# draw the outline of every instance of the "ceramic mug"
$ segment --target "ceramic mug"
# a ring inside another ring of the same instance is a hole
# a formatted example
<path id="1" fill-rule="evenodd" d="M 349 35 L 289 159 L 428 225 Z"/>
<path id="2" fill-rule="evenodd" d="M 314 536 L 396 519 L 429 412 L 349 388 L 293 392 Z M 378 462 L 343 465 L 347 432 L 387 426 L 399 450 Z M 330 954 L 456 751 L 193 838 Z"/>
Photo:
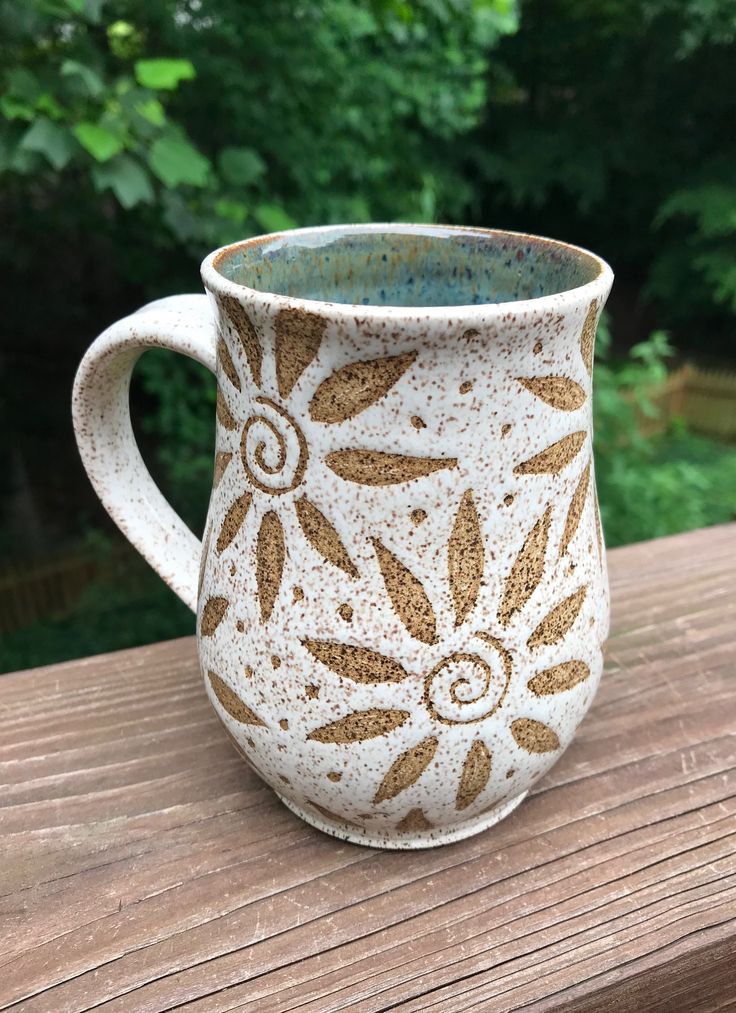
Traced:
<path id="1" fill-rule="evenodd" d="M 609 612 L 605 559 L 595 488 L 591 441 L 591 377 L 596 324 L 613 279 L 603 260 L 574 246 L 525 234 L 423 225 L 369 225 L 305 229 L 252 239 L 214 252 L 201 267 L 206 294 L 165 298 L 112 325 L 92 345 L 79 368 L 74 391 L 74 420 L 81 457 L 100 498 L 123 532 L 197 615 L 199 658 L 210 702 L 243 757 L 289 808 L 311 824 L 339 838 L 379 847 L 416 848 L 451 842 L 481 831 L 511 812 L 568 746 L 599 685 Z M 203 544 L 190 532 L 157 491 L 140 457 L 129 422 L 128 387 L 135 360 L 147 347 L 173 348 L 204 364 L 217 375 L 217 428 L 213 486 Z"/>

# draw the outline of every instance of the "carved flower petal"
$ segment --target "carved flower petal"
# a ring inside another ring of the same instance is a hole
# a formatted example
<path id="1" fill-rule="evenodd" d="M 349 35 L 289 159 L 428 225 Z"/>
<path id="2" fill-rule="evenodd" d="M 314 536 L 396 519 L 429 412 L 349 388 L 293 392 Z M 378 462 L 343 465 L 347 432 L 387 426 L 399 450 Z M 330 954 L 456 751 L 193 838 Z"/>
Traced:
<path id="1" fill-rule="evenodd" d="M 604 555 L 604 540 L 597 493 L 594 497 L 597 535 L 597 543 L 599 558 L 602 568 Z"/>
<path id="2" fill-rule="evenodd" d="M 518 746 L 529 753 L 537 754 L 555 751 L 560 748 L 560 742 L 557 734 L 545 724 L 537 720 L 529 718 L 519 718 L 511 722 L 511 732 Z"/>
<path id="3" fill-rule="evenodd" d="M 255 385 L 261 387 L 262 352 L 258 336 L 250 316 L 242 304 L 236 297 L 229 295 L 221 295 L 219 299 L 220 304 L 236 332 L 243 348 Z"/>
<path id="4" fill-rule="evenodd" d="M 231 452 L 226 452 L 220 451 L 216 453 L 213 480 L 213 488 L 216 488 L 219 484 L 227 467 L 232 459 L 233 455 Z"/>
<path id="5" fill-rule="evenodd" d="M 338 423 L 354 417 L 384 396 L 416 359 L 416 351 L 372 360 L 353 362 L 339 369 L 324 380 L 315 391 L 309 407 L 310 417 L 315 421 L 325 423 Z"/>
<path id="6" fill-rule="evenodd" d="M 280 395 L 284 398 L 288 397 L 304 371 L 313 360 L 318 352 L 327 324 L 326 318 L 299 308 L 287 308 L 278 312 L 275 322 L 275 350 L 277 382 Z"/>
<path id="7" fill-rule="evenodd" d="M 403 831 L 419 831 L 431 829 L 433 825 L 426 818 L 421 808 L 413 808 L 396 824 L 396 829 Z"/>
<path id="8" fill-rule="evenodd" d="M 558 474 L 568 465 L 572 462 L 580 450 L 585 440 L 586 434 L 583 430 L 571 434 L 554 443 L 538 454 L 514 468 L 514 474 Z"/>
<path id="9" fill-rule="evenodd" d="M 358 683 L 370 684 L 395 683 L 407 678 L 409 673 L 395 660 L 365 647 L 307 638 L 301 641 L 313 657 L 337 674 Z"/>
<path id="10" fill-rule="evenodd" d="M 208 677 L 214 693 L 219 703 L 230 716 L 240 723 L 266 727 L 265 722 L 258 717 L 240 698 L 225 681 L 213 672 L 209 670 Z"/>
<path id="11" fill-rule="evenodd" d="M 200 636 L 212 636 L 224 617 L 229 607 L 229 601 L 223 597 L 212 597 L 206 603 L 202 611 L 200 626 Z"/>
<path id="12" fill-rule="evenodd" d="M 225 515 L 216 543 L 216 550 L 219 555 L 232 541 L 240 530 L 251 503 L 252 497 L 251 493 L 246 492 L 232 503 Z"/>
<path id="13" fill-rule="evenodd" d="M 528 533 L 505 581 L 503 595 L 498 612 L 498 620 L 503 627 L 508 626 L 515 614 L 522 609 L 538 586 L 543 576 L 551 515 L 551 506 L 547 507 L 542 515 Z"/>
<path id="14" fill-rule="evenodd" d="M 590 673 L 588 665 L 580 660 L 571 660 L 543 670 L 529 680 L 527 685 L 529 690 L 537 696 L 546 696 L 566 691 L 574 687 L 589 677 Z"/>
<path id="15" fill-rule="evenodd" d="M 464 763 L 455 804 L 457 810 L 463 810 L 472 804 L 485 787 L 489 779 L 491 771 L 491 754 L 484 742 L 478 739 L 474 741 L 467 754 Z"/>
<path id="16" fill-rule="evenodd" d="M 431 603 L 420 582 L 397 557 L 376 538 L 371 539 L 378 561 L 386 589 L 394 609 L 411 635 L 427 644 L 437 643 L 436 620 Z"/>
<path id="17" fill-rule="evenodd" d="M 201 596 L 210 546 L 212 530 L 212 523 L 211 519 L 207 526 L 206 532 L 203 540 L 200 561 L 198 580 L 198 589 L 197 594 L 198 600 Z"/>
<path id="18" fill-rule="evenodd" d="M 217 347 L 217 352 L 220 364 L 224 373 L 238 392 L 241 390 L 241 381 L 232 359 L 226 343 L 224 339 L 220 337 Z"/>
<path id="19" fill-rule="evenodd" d="M 521 377 L 517 378 L 520 383 L 534 395 L 547 404 L 556 409 L 564 411 L 573 411 L 579 409 L 584 403 L 586 399 L 585 390 L 576 382 L 567 376 L 549 376 L 525 378 Z"/>
<path id="20" fill-rule="evenodd" d="M 431 736 L 426 738 L 413 747 L 402 753 L 391 766 L 382 781 L 372 801 L 376 805 L 393 798 L 412 785 L 419 779 L 433 759 L 437 748 L 438 742 L 437 738 Z"/>
<path id="21" fill-rule="evenodd" d="M 341 478 L 359 484 L 374 486 L 381 486 L 404 483 L 429 475 L 439 470 L 457 467 L 457 458 L 422 458 L 370 450 L 348 449 L 333 452 L 327 455 L 325 461 L 328 467 Z"/>
<path id="22" fill-rule="evenodd" d="M 584 364 L 589 375 L 592 374 L 595 341 L 597 325 L 597 303 L 594 299 L 589 308 L 582 329 L 580 339 L 580 349 Z"/>
<path id="23" fill-rule="evenodd" d="M 471 490 L 467 490 L 463 496 L 455 520 L 448 544 L 448 558 L 449 584 L 456 616 L 455 625 L 460 626 L 474 608 L 478 597 L 484 566 L 484 551 L 478 515 Z"/>
<path id="24" fill-rule="evenodd" d="M 348 744 L 388 734 L 405 723 L 410 715 L 408 711 L 393 709 L 369 709 L 351 713 L 344 717 L 314 730 L 308 734 L 307 739 L 324 743 L 341 744 Z"/>
<path id="25" fill-rule="evenodd" d="M 333 822 L 341 823 L 356 827 L 362 828 L 362 824 L 358 823 L 336 813 L 310 799 L 306 799 L 307 803 L 318 812 L 329 820 Z"/>
<path id="26" fill-rule="evenodd" d="M 358 577 L 359 573 L 343 544 L 336 530 L 319 509 L 304 496 L 295 501 L 295 509 L 298 521 L 305 536 L 315 550 L 326 560 L 339 568 L 352 577 Z"/>
<path id="27" fill-rule="evenodd" d="M 590 461 L 583 472 L 571 500 L 566 517 L 565 524 L 560 546 L 559 555 L 563 555 L 579 526 L 587 494 L 590 475 Z"/>
<path id="28" fill-rule="evenodd" d="M 257 538 L 256 551 L 256 577 L 262 622 L 266 622 L 270 618 L 280 587 L 285 558 L 285 546 L 283 529 L 277 514 L 270 510 L 263 517 Z"/>
<path id="29" fill-rule="evenodd" d="M 216 416 L 221 425 L 227 430 L 232 431 L 237 428 L 237 422 L 230 410 L 222 391 L 218 385 L 216 399 Z"/>
<path id="30" fill-rule="evenodd" d="M 544 645 L 551 645 L 560 641 L 571 628 L 578 616 L 583 604 L 588 589 L 588 585 L 584 585 L 552 609 L 532 633 L 527 642 L 527 646 L 531 649 Z"/>

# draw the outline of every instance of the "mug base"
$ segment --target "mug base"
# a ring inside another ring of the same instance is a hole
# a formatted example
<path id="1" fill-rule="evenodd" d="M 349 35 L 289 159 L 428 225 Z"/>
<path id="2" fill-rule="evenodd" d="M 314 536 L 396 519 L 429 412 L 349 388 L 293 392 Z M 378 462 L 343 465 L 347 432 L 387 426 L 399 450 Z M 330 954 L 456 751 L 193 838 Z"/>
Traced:
<path id="1" fill-rule="evenodd" d="M 280 801 L 306 823 L 327 834 L 348 842 L 373 848 L 397 850 L 412 850 L 430 848 L 456 842 L 482 832 L 499 822 L 516 809 L 527 795 L 526 791 L 500 804 L 492 809 L 451 828 L 434 828 L 403 832 L 393 829 L 382 832 L 374 828 L 362 828 L 352 824 L 340 824 L 331 822 L 315 813 L 306 810 L 275 792 Z"/>

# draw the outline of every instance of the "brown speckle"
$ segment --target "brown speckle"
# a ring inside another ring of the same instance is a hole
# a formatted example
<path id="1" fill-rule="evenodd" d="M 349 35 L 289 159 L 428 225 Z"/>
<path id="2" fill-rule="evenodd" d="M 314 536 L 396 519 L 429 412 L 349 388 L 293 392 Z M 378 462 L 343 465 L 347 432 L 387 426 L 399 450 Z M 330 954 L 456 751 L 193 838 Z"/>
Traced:
<path id="1" fill-rule="evenodd" d="M 315 684 L 307 684 L 305 688 L 305 692 L 308 699 L 315 699 L 319 697 L 320 687 Z"/>
<path id="2" fill-rule="evenodd" d="M 278 655 L 274 654 L 271 657 L 271 662 L 274 669 L 278 669 L 281 664 L 281 659 Z"/>
<path id="3" fill-rule="evenodd" d="M 283 718 L 279 720 L 279 724 L 280 728 L 284 731 L 288 731 L 289 725 L 288 719 L 284 718 Z"/>
<path id="4" fill-rule="evenodd" d="M 411 423 L 413 427 L 417 430 L 421 430 L 426 428 L 426 424 L 420 417 L 415 415 L 411 417 Z"/>
<path id="5" fill-rule="evenodd" d="M 327 773 L 327 777 L 330 781 L 335 782 L 339 782 L 342 778 L 342 773 L 337 771 L 331 771 Z"/>
<path id="6" fill-rule="evenodd" d="M 465 394 L 471 391 L 473 387 L 473 381 L 463 381 L 459 387 L 459 391 L 461 394 Z"/>
<path id="7" fill-rule="evenodd" d="M 353 611 L 352 607 L 348 604 L 341 604 L 337 610 L 338 614 L 344 621 L 349 623 L 352 622 L 353 616 Z"/>
<path id="8" fill-rule="evenodd" d="M 412 522 L 416 527 L 426 519 L 427 515 L 426 511 L 420 508 L 412 510 L 410 515 Z"/>

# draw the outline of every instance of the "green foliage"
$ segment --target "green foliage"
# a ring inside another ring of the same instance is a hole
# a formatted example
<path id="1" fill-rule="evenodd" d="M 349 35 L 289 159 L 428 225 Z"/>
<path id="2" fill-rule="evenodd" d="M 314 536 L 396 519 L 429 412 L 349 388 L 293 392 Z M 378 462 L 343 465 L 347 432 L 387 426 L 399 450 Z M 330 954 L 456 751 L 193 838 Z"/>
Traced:
<path id="1" fill-rule="evenodd" d="M 736 450 L 692 434 L 680 423 L 661 436 L 645 437 L 641 435 L 641 418 L 657 418 L 657 413 L 650 394 L 666 377 L 666 360 L 673 351 L 665 334 L 657 331 L 645 342 L 632 348 L 629 359 L 617 364 L 610 359 L 610 336 L 604 319 L 599 331 L 594 391 L 596 478 L 607 545 L 610 547 L 736 519 Z"/>

